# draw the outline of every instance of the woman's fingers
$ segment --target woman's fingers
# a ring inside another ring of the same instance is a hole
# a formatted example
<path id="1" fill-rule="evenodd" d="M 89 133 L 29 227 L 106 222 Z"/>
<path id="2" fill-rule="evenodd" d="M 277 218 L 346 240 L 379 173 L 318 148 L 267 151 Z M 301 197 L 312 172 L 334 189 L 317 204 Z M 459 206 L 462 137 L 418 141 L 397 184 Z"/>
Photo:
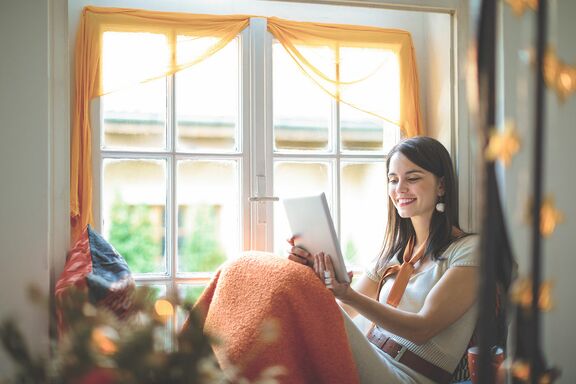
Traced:
<path id="1" fill-rule="evenodd" d="M 295 245 L 294 242 L 296 238 L 296 236 L 294 235 L 292 236 L 286 240 L 292 247 Z"/>
<path id="2" fill-rule="evenodd" d="M 325 284 L 327 288 L 331 290 L 336 297 L 340 298 L 344 297 L 347 293 L 350 284 L 344 282 L 340 282 L 337 280 L 331 258 L 327 255 L 324 255 L 324 261 L 325 267 L 329 274 L 329 282 L 325 279 Z M 353 273 L 349 271 L 348 275 L 351 282 Z"/>
<path id="3" fill-rule="evenodd" d="M 334 269 L 331 258 L 330 256 L 326 254 L 327 255 L 323 255 L 323 261 L 326 267 L 326 270 L 330 272 L 333 277 L 334 275 Z"/>
<path id="4" fill-rule="evenodd" d="M 320 279 L 324 280 L 324 272 L 326 268 L 324 260 L 324 254 L 325 253 L 321 252 L 317 254 L 316 253 L 314 262 L 315 266 L 316 273 Z"/>
<path id="5" fill-rule="evenodd" d="M 304 265 L 313 265 L 313 260 L 312 255 L 302 248 L 295 246 L 294 243 L 296 236 L 293 236 L 286 240 L 291 246 L 288 252 L 289 253 L 288 258 L 293 261 L 297 262 Z"/>
<path id="6" fill-rule="evenodd" d="M 292 246 L 289 252 L 289 257 L 290 259 L 301 263 L 301 264 L 308 265 L 312 265 L 313 261 L 312 257 L 308 252 L 301 248 L 296 246 Z"/>
<path id="7" fill-rule="evenodd" d="M 327 288 L 332 289 L 334 288 L 334 284 L 338 283 L 337 282 L 334 269 L 333 266 L 330 256 L 328 254 L 324 254 L 323 257 L 323 262 L 325 266 L 324 269 L 325 269 L 324 276 L 324 282 Z"/>
<path id="8" fill-rule="evenodd" d="M 292 253 L 291 252 L 288 256 L 288 259 L 304 265 L 308 265 L 308 260 L 297 255 Z"/>

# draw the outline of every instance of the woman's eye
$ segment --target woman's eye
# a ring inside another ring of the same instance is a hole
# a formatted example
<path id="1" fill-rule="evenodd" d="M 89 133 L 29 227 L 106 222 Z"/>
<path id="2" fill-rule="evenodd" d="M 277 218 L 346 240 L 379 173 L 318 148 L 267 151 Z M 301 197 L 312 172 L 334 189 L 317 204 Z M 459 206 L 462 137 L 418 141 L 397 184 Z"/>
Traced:
<path id="1" fill-rule="evenodd" d="M 411 182 L 415 182 L 421 179 L 419 178 L 409 178 L 408 181 Z"/>
<path id="2" fill-rule="evenodd" d="M 387 181 L 391 184 L 396 184 L 397 182 L 397 180 L 395 179 L 390 179 Z"/>

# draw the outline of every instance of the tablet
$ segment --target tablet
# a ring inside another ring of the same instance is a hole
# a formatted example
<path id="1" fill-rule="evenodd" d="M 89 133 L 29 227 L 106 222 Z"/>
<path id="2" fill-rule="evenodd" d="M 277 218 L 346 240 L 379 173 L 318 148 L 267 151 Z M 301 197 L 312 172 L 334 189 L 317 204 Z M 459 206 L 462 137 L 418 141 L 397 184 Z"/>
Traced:
<path id="1" fill-rule="evenodd" d="M 330 213 L 325 194 L 321 193 L 316 195 L 282 199 L 290 228 L 293 236 L 295 236 L 295 245 L 304 249 L 313 255 L 321 252 L 330 255 L 338 281 L 350 283 L 339 242 Z"/>

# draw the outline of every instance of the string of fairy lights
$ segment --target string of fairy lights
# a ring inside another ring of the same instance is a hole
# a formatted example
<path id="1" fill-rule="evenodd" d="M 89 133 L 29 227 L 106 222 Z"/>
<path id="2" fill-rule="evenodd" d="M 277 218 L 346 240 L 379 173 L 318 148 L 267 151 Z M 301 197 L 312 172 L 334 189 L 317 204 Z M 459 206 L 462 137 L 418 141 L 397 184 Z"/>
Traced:
<path id="1" fill-rule="evenodd" d="M 548 44 L 543 58 L 542 73 L 545 86 L 557 95 L 560 105 L 564 104 L 576 92 L 576 65 L 567 64 L 561 56 L 552 45 Z M 491 129 L 486 147 L 484 152 L 485 158 L 489 161 L 499 162 L 503 167 L 508 167 L 522 148 L 522 143 L 520 135 L 514 121 L 508 120 L 500 127 Z M 540 282 L 537 301 L 533 300 L 534 289 L 531 277 L 524 277 L 516 280 L 510 294 L 511 301 L 520 309 L 528 313 L 536 301 L 538 311 L 543 312 L 550 311 L 553 307 L 552 291 L 553 282 L 549 280 Z M 559 371 L 554 368 L 540 367 L 540 370 L 532 369 L 530 359 L 515 358 L 508 365 L 513 381 L 519 383 L 530 383 L 546 384 L 554 382 L 559 377 Z M 539 226 L 540 236 L 544 238 L 550 238 L 558 226 L 565 221 L 565 215 L 556 205 L 553 194 L 548 194 L 541 199 L 539 215 L 540 222 Z M 528 12 L 539 12 L 539 0 L 504 0 L 518 19 L 525 17 Z M 525 220 L 527 224 L 533 223 L 534 202 L 531 198 L 525 205 L 526 209 Z M 537 372 L 537 377 L 534 377 L 533 371 Z"/>

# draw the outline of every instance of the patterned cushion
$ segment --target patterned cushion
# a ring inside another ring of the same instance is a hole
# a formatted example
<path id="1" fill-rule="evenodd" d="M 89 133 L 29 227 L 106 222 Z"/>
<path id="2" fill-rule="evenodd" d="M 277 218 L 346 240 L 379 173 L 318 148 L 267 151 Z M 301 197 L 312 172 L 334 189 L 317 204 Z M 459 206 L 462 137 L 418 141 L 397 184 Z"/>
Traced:
<path id="1" fill-rule="evenodd" d="M 60 305 L 68 294 L 77 290 L 87 293 L 89 299 L 92 304 L 104 307 L 116 314 L 119 318 L 123 318 L 129 314 L 134 290 L 134 282 L 127 264 L 121 255 L 99 234 L 88 225 L 69 253 L 62 273 L 56 284 L 55 290 L 56 302 Z M 58 329 L 61 334 L 65 328 L 65 321 L 61 305 L 57 306 Z"/>
<path id="2" fill-rule="evenodd" d="M 468 355 L 464 354 L 460 362 L 454 372 L 451 381 L 451 383 L 458 383 L 466 381 L 470 379 L 470 376 L 468 366 L 467 356 Z"/>

